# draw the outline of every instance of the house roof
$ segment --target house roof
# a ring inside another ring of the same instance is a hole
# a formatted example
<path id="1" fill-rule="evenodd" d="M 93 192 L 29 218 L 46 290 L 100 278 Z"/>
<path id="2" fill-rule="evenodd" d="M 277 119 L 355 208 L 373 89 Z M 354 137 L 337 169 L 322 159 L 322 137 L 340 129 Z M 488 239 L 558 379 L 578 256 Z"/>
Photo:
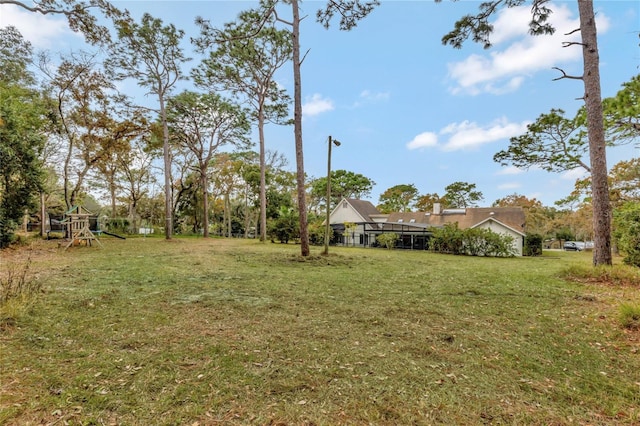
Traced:
<path id="1" fill-rule="evenodd" d="M 443 209 L 437 214 L 430 212 L 395 212 L 383 216 L 371 202 L 352 198 L 343 198 L 334 211 L 342 206 L 342 203 L 347 202 L 356 214 L 361 217 L 361 222 L 376 225 L 380 229 L 395 229 L 398 225 L 416 229 L 426 229 L 432 227 L 438 228 L 451 223 L 458 223 L 459 228 L 465 229 L 479 226 L 486 222 L 495 222 L 520 234 L 524 235 L 525 214 L 521 207 L 480 207 L 453 209 Z M 383 217 L 387 217 L 385 221 L 375 220 Z"/>
<path id="2" fill-rule="evenodd" d="M 364 222 L 369 222 L 373 221 L 371 216 L 380 215 L 380 213 L 374 205 L 369 201 L 351 198 L 346 198 L 342 201 L 347 201 L 358 214 L 362 217 Z"/>
<path id="3" fill-rule="evenodd" d="M 441 227 L 447 224 L 457 222 L 461 229 L 471 228 L 479 225 L 489 220 L 494 221 L 515 231 L 520 233 L 524 233 L 524 229 L 525 217 L 523 209 L 519 207 L 492 207 L 488 208 L 443 209 L 440 214 L 435 214 L 427 212 L 405 212 L 391 213 L 388 218 L 387 222 L 404 223 L 425 224 L 434 227 Z"/>

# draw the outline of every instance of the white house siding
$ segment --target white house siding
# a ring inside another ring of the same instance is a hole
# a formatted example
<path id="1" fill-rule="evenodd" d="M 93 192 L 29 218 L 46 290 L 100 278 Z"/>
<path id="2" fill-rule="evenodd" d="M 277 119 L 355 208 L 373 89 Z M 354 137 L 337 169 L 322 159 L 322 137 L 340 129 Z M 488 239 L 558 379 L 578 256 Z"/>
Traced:
<path id="1" fill-rule="evenodd" d="M 361 216 L 347 203 L 347 208 L 343 207 L 344 202 L 334 209 L 333 213 L 330 218 L 330 223 L 342 223 L 349 222 L 353 223 L 358 222 L 362 222 L 363 220 Z"/>
<path id="2" fill-rule="evenodd" d="M 334 208 L 330 216 L 330 224 L 334 224 L 357 223 L 365 221 L 360 214 L 349 203 L 344 200 L 342 200 L 338 206 Z M 342 244 L 349 246 L 359 245 L 359 236 L 364 233 L 364 228 L 362 225 L 358 225 L 349 236 L 343 235 Z"/>

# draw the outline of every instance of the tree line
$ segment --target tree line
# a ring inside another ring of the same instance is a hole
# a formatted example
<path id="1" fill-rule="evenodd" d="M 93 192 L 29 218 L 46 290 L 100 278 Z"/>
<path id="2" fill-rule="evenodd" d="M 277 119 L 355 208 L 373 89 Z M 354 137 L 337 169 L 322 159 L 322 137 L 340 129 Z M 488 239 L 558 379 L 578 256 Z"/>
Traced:
<path id="1" fill-rule="evenodd" d="M 189 59 L 182 48 L 185 32 L 146 13 L 137 21 L 105 0 L 84 2 L 46 0 L 28 6 L 20 2 L 8 2 L 36 13 L 65 14 L 72 29 L 82 32 L 97 52 L 76 52 L 54 59 L 45 52 L 34 57 L 31 46 L 14 27 L 3 28 L 0 40 L 2 167 L 0 226 L 2 245 L 7 245 L 20 218 L 39 202 L 51 209 L 69 209 L 87 196 L 87 188 L 100 188 L 109 197 L 109 217 L 127 216 L 134 227 L 141 219 L 155 225 L 162 220 L 165 238 L 189 228 L 207 235 L 220 214 L 226 236 L 238 229 L 257 233 L 262 240 L 267 239 L 267 219 L 295 217 L 302 254 L 307 256 L 314 211 L 322 204 L 322 179 L 311 179 L 304 173 L 300 90 L 299 1 L 264 0 L 222 28 L 215 28 L 203 17 L 195 19 L 201 34 L 191 41 L 203 60 L 188 72 L 184 71 Z M 541 115 L 522 137 L 512 138 L 509 148 L 493 157 L 498 162 L 525 168 L 535 165 L 554 172 L 583 166 L 591 175 L 566 202 L 581 203 L 590 216 L 595 243 L 594 264 L 611 264 L 611 198 L 622 207 L 634 190 L 624 189 L 632 182 L 635 159 L 612 168 L 613 180 L 606 166 L 605 144 L 628 143 L 638 138 L 638 77 L 625 84 L 616 98 L 600 102 L 597 42 L 591 1 L 579 1 L 585 75 L 559 77 L 585 80 L 585 107 L 571 120 L 560 109 Z M 405 211 L 410 208 L 427 209 L 436 202 L 451 207 L 466 207 L 482 200 L 482 193 L 471 183 L 453 182 L 441 196 L 436 193 L 419 196 L 412 183 L 391 187 L 380 196 L 379 208 L 384 211 Z M 480 4 L 479 14 L 462 17 L 441 41 L 458 49 L 468 37 L 490 48 L 491 18 L 500 8 L 523 5 L 525 1 L 496 0 Z M 376 7 L 379 1 L 328 1 L 315 16 L 327 29 L 335 18 L 341 30 L 351 30 Z M 293 125 L 296 150 L 296 173 L 287 172 L 282 156 L 265 148 L 264 129 L 266 123 Z M 331 177 L 335 196 L 366 197 L 374 182 L 341 170 Z M 116 89 L 115 81 L 134 80 L 158 101 L 153 107 L 139 105 Z M 546 2 L 532 2 L 531 35 L 550 34 L 555 30 L 547 21 L 552 11 Z M 275 83 L 274 74 L 286 64 L 293 64 L 294 86 L 293 100 Z M 180 80 L 192 79 L 196 90 L 176 93 Z M 253 125 L 259 133 L 258 153 L 254 151 L 248 136 Z M 358 181 L 360 189 L 341 189 L 339 178 Z M 112 25 L 108 28 L 100 25 L 93 11 L 99 11 Z M 288 113 L 293 101 L 293 118 Z"/>

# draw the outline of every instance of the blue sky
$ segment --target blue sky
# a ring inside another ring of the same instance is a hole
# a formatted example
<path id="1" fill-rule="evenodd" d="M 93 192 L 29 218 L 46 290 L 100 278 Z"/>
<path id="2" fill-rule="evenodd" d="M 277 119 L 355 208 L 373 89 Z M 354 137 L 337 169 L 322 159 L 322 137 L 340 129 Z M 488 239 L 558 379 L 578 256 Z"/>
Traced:
<path id="1" fill-rule="evenodd" d="M 343 143 L 332 151 L 332 168 L 349 170 L 366 176 L 376 183 L 369 199 L 375 204 L 386 189 L 399 184 L 414 184 L 421 193 L 443 193 L 448 184 L 458 181 L 473 183 L 484 195 L 483 207 L 498 199 L 514 193 L 537 199 L 549 206 L 570 193 L 576 179 L 584 175 L 580 169 L 563 173 L 549 173 L 538 169 L 520 170 L 493 163 L 493 155 L 508 146 L 509 138 L 524 133 L 527 124 L 553 108 L 562 108 L 571 117 L 581 105 L 582 82 L 578 80 L 553 81 L 560 73 L 551 67 L 558 67 L 572 75 L 582 74 L 581 48 L 561 46 L 563 42 L 574 40 L 576 36 L 564 35 L 579 27 L 575 0 L 554 2 L 552 20 L 557 29 L 556 35 L 532 37 L 526 34 L 530 7 L 508 9 L 494 18 L 493 48 L 486 50 L 470 41 L 458 50 L 440 44 L 441 37 L 451 29 L 460 16 L 477 11 L 478 1 L 443 2 L 436 5 L 432 0 L 384 1 L 377 9 L 350 32 L 339 31 L 337 26 L 326 30 L 315 21 L 315 12 L 324 1 L 303 1 L 301 7 L 305 18 L 301 31 L 302 52 L 306 54 L 302 67 L 304 160 L 306 173 L 311 177 L 326 176 L 328 135 Z M 624 83 L 640 72 L 640 2 L 633 0 L 594 1 L 597 13 L 603 97 L 614 96 Z M 232 1 L 114 1 L 118 7 L 129 9 L 136 17 L 146 11 L 186 31 L 186 40 L 198 35 L 193 19 L 199 15 L 219 26 L 235 18 L 240 10 L 255 6 L 256 2 Z M 63 52 L 84 47 L 81 37 L 70 32 L 62 18 L 40 16 L 3 5 L 0 9 L 0 26 L 14 25 L 38 48 Z M 267 149 L 283 153 L 289 160 L 289 169 L 295 170 L 293 128 L 272 125 L 267 128 Z M 608 166 L 640 155 L 636 144 L 608 150 Z M 278 83 L 292 92 L 293 86 L 291 67 L 287 66 L 278 74 Z M 122 83 L 122 89 L 138 98 L 140 103 L 153 103 L 132 83 Z M 193 53 L 189 68 L 199 65 L 200 57 Z"/>

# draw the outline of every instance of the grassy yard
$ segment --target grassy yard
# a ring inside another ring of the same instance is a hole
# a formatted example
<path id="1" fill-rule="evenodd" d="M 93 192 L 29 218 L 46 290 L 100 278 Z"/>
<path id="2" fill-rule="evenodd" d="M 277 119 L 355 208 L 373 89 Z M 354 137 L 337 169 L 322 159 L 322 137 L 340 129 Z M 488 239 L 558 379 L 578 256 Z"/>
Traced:
<path id="1" fill-rule="evenodd" d="M 103 239 L 103 248 L 75 247 L 63 252 L 54 241 L 36 243 L 31 250 L 3 252 L 1 263 L 2 274 L 24 268 L 28 252 L 32 258 L 26 275 L 42 284 L 44 290 L 27 314 L 0 322 L 0 425 L 369 425 L 490 424 L 537 425 L 636 425 L 640 423 L 640 331 L 621 327 L 619 316 L 621 303 L 640 304 L 640 282 L 622 285 L 566 281 L 560 275 L 570 266 L 590 265 L 590 253 L 545 252 L 545 257 L 505 259 L 458 257 L 421 252 L 375 249 L 333 248 L 326 258 L 314 247 L 310 258 L 301 259 L 298 246 L 240 240 Z"/>

